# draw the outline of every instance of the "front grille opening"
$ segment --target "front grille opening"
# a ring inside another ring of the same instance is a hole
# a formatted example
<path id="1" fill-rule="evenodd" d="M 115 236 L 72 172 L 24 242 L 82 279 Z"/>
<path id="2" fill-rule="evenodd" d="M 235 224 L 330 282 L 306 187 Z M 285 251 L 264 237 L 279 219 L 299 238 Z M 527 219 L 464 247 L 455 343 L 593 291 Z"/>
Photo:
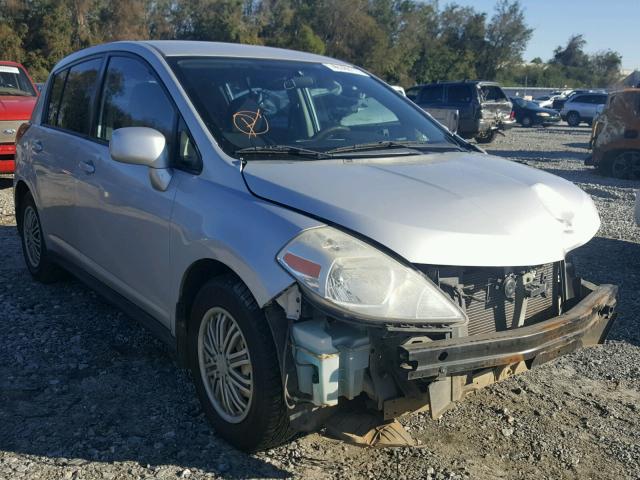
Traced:
<path id="1" fill-rule="evenodd" d="M 534 324 L 558 315 L 560 288 L 560 263 L 551 263 L 540 266 L 524 267 L 430 267 L 424 266 L 420 269 L 437 283 L 465 310 L 469 319 L 468 335 L 479 335 Z"/>

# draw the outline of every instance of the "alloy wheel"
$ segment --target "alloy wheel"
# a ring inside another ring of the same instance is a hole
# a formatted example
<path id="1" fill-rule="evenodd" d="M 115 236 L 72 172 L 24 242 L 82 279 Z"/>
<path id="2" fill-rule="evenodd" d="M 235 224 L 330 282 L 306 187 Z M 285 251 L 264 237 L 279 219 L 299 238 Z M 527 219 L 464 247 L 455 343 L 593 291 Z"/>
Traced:
<path id="1" fill-rule="evenodd" d="M 219 307 L 214 307 L 206 312 L 200 324 L 198 336 L 198 357 L 200 373 L 210 402 L 221 418 L 230 423 L 238 423 L 245 419 L 251 407 L 254 386 L 253 379 L 253 368 L 249 351 L 245 338 L 237 322 L 229 312 Z"/>
<path id="2" fill-rule="evenodd" d="M 42 234 L 39 219 L 36 211 L 30 204 L 24 209 L 23 224 L 23 234 L 27 258 L 30 264 L 33 268 L 37 268 L 40 264 L 42 252 Z"/>

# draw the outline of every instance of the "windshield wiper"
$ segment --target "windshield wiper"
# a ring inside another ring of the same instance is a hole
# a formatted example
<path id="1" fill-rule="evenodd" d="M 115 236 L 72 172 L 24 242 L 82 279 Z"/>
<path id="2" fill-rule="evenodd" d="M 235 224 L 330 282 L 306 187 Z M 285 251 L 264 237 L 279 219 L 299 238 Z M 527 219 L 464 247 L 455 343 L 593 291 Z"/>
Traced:
<path id="1" fill-rule="evenodd" d="M 332 155 L 328 153 L 300 147 L 284 145 L 267 145 L 269 146 L 249 147 L 236 150 L 233 154 L 245 154 L 268 155 L 272 154 L 287 155 L 302 157 L 310 157 L 316 159 L 327 159 L 332 158 Z"/>
<path id="2" fill-rule="evenodd" d="M 406 142 L 388 141 L 378 141 L 380 142 L 375 142 L 359 144 L 335 148 L 327 151 L 329 154 L 376 150 L 389 149 L 408 149 L 412 150 L 429 149 L 434 149 L 439 150 L 452 148 L 451 149 L 460 150 L 456 145 L 447 145 L 431 144 L 427 142 L 413 141 Z"/>

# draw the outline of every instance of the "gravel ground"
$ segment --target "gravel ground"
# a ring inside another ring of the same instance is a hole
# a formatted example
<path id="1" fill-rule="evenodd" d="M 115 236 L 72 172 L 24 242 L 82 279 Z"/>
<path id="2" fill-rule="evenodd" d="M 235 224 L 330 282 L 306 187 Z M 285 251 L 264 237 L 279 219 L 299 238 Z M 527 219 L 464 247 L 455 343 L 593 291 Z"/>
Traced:
<path id="1" fill-rule="evenodd" d="M 178 369 L 169 352 L 143 329 L 73 279 L 46 287 L 32 282 L 24 267 L 14 225 L 11 179 L 0 177 L 0 247 L 3 254 L 0 270 L 1 334 L 0 339 L 0 478 L 50 479 L 245 478 L 312 478 L 487 479 L 500 478 L 545 479 L 578 478 L 640 479 L 640 297 L 640 231 L 632 222 L 633 191 L 640 183 L 602 178 L 582 165 L 589 133 L 587 128 L 556 127 L 547 129 L 514 129 L 498 139 L 486 150 L 546 170 L 574 181 L 594 197 L 604 222 L 597 238 L 577 252 L 578 271 L 593 282 L 611 282 L 620 285 L 619 319 L 605 345 L 583 350 L 484 390 L 457 405 L 437 421 L 415 414 L 402 421 L 421 444 L 420 448 L 372 450 L 345 445 L 318 434 L 304 436 L 283 447 L 251 456 L 236 451 L 211 434 L 199 407 L 187 373 Z"/>

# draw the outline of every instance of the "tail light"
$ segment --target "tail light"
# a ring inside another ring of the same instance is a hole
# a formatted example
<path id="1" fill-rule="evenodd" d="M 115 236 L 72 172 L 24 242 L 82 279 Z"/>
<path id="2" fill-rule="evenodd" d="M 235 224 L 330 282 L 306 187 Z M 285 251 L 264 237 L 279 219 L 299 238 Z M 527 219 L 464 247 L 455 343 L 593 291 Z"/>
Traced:
<path id="1" fill-rule="evenodd" d="M 21 124 L 17 131 L 15 139 L 15 143 L 17 144 L 32 124 L 30 122 L 26 122 Z"/>
<path id="2" fill-rule="evenodd" d="M 512 110 L 509 117 L 510 120 L 514 120 L 515 118 L 515 112 L 516 111 Z"/>

